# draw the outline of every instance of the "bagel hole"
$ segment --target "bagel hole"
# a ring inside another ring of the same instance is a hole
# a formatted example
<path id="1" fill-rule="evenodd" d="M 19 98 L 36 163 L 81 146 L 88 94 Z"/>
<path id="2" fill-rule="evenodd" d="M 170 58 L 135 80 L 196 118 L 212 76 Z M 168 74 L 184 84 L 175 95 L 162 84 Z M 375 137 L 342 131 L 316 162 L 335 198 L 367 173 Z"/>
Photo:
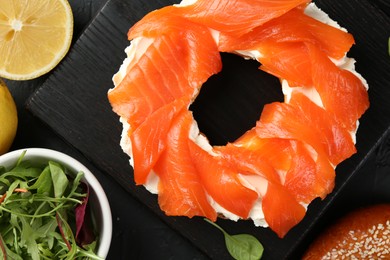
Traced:
<path id="1" fill-rule="evenodd" d="M 229 142 L 234 141 L 256 125 L 256 121 L 260 118 L 261 113 L 265 104 L 278 101 L 283 101 L 283 96 L 279 79 L 259 69 L 260 64 L 254 60 L 246 60 L 237 55 L 225 53 L 221 53 L 223 67 L 221 72 L 209 78 L 202 87 L 198 96 L 190 107 L 197 122 L 200 130 L 208 139 L 212 145 L 225 145 Z"/>

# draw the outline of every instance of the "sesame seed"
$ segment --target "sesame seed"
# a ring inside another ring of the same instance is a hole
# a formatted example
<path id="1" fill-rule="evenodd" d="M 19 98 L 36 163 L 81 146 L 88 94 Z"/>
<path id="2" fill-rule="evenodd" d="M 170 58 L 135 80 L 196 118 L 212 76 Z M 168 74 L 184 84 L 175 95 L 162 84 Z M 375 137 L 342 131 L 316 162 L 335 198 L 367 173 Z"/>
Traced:
<path id="1" fill-rule="evenodd" d="M 346 239 L 342 241 L 329 252 L 324 259 L 389 259 L 390 249 L 390 220 L 387 220 L 385 224 L 381 224 L 373 225 L 370 229 L 365 232 L 361 231 L 349 231 Z"/>

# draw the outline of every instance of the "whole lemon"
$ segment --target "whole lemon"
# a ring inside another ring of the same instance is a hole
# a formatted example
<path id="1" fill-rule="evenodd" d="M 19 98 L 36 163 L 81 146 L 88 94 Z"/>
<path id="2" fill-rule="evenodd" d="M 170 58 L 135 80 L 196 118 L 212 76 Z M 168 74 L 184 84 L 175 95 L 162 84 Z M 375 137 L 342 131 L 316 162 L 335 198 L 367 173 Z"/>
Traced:
<path id="1" fill-rule="evenodd" d="M 16 134 L 18 122 L 17 109 L 13 98 L 4 82 L 0 78 L 0 155 L 6 153 L 10 148 L 12 144 Z"/>

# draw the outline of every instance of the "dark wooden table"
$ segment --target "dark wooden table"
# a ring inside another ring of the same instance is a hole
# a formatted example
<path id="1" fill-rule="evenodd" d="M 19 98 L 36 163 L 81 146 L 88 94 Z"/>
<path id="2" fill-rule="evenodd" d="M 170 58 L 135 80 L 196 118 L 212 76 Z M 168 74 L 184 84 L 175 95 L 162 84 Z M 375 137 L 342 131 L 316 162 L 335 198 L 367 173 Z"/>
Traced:
<path id="1" fill-rule="evenodd" d="M 200 250 L 184 237 L 170 227 L 157 215 L 141 202 L 132 196 L 115 180 L 101 171 L 77 149 L 28 110 L 26 104 L 30 96 L 37 91 L 51 75 L 50 73 L 37 79 L 28 81 L 6 81 L 17 103 L 19 120 L 18 131 L 12 149 L 32 147 L 41 147 L 59 150 L 75 157 L 84 163 L 95 172 L 107 194 L 112 209 L 114 229 L 111 248 L 108 259 L 207 259 L 211 256 Z M 371 153 L 357 174 L 349 181 L 333 204 L 326 211 L 293 254 L 296 258 L 302 253 L 312 238 L 331 221 L 347 211 L 359 206 L 380 202 L 390 202 L 390 193 L 388 188 L 390 184 L 390 138 L 388 134 L 383 137 L 374 153 Z M 74 43 L 106 2 L 106 0 L 70 0 L 75 19 L 74 38 Z M 377 11 L 390 16 L 390 2 L 386 0 L 370 0 L 369 2 Z"/>

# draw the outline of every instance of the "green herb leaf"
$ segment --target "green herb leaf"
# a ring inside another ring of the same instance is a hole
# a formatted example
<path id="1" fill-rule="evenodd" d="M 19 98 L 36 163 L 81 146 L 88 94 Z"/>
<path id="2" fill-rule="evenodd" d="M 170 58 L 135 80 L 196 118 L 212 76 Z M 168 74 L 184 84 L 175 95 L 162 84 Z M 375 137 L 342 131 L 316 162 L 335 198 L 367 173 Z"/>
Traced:
<path id="1" fill-rule="evenodd" d="M 81 191 L 80 184 L 81 180 L 84 175 L 84 173 L 82 172 L 78 172 L 75 179 L 74 178 L 73 183 L 70 193 L 71 194 L 75 193 L 78 190 L 76 189 L 80 189 Z"/>
<path id="2" fill-rule="evenodd" d="M 35 183 L 29 187 L 29 189 L 36 190 L 38 194 L 50 195 L 53 190 L 53 184 L 49 167 L 46 167 L 41 173 Z"/>
<path id="3" fill-rule="evenodd" d="M 31 226 L 30 226 L 26 217 L 20 217 L 19 220 L 20 220 L 22 224 L 21 243 L 27 246 L 27 252 L 32 256 L 30 257 L 34 260 L 40 260 L 38 248 L 36 240 L 37 233 L 33 230 Z"/>
<path id="4" fill-rule="evenodd" d="M 237 260 L 250 260 L 261 259 L 264 249 L 262 245 L 254 236 L 247 234 L 243 234 L 231 235 L 229 234 L 217 224 L 207 219 L 204 219 L 209 223 L 217 228 L 224 234 L 226 246 L 228 251 L 233 258 Z"/>
<path id="5" fill-rule="evenodd" d="M 49 166 L 53 183 L 54 190 L 54 194 L 55 198 L 61 198 L 64 193 L 67 187 L 69 182 L 67 177 L 64 171 L 61 166 L 57 163 L 53 162 L 49 162 Z"/>
<path id="6" fill-rule="evenodd" d="M 49 249 L 52 249 L 54 244 L 54 237 L 48 234 L 54 233 L 57 227 L 57 222 L 55 218 L 51 218 L 47 223 L 38 228 L 37 227 L 37 232 L 41 233 L 39 234 L 44 234 L 46 237 L 46 241 Z"/>

